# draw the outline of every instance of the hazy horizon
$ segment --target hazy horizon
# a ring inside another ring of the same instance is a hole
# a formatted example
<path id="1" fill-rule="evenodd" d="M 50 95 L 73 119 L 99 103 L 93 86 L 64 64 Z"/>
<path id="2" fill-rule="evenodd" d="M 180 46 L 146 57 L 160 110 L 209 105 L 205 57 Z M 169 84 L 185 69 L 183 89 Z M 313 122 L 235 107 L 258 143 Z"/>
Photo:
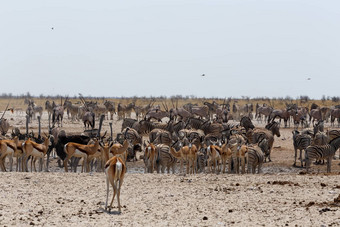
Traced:
<path id="1" fill-rule="evenodd" d="M 84 96 L 101 97 L 165 96 L 169 97 L 175 95 L 205 97 L 284 97 L 288 96 L 295 98 L 304 95 L 314 99 L 320 99 L 324 96 L 339 96 L 340 66 L 338 62 L 340 55 L 340 17 L 338 1 L 292 0 L 228 1 L 216 0 L 206 1 L 202 0 L 126 1 L 42 1 L 2 1 L 0 11 L 0 26 L 2 33 L 0 37 L 0 69 L 3 86 L 0 93 L 24 94 L 28 92 L 34 96 L 45 95 L 65 95 L 74 96 L 81 92 Z"/>

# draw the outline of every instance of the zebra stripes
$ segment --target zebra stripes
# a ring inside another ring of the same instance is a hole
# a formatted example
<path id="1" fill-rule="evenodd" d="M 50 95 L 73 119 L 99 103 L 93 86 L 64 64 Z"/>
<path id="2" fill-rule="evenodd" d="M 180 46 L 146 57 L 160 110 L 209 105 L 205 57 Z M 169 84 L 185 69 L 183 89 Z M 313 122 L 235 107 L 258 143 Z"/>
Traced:
<path id="1" fill-rule="evenodd" d="M 157 146 L 156 144 L 156 156 L 157 154 L 156 161 L 156 167 L 157 173 L 159 173 L 161 169 L 161 173 L 163 173 L 165 172 L 165 168 L 167 168 L 167 173 L 170 173 L 170 167 L 172 170 L 173 175 L 175 172 L 175 167 L 177 160 L 170 152 L 170 147 L 166 145 L 162 144 L 158 144 Z"/>
<path id="2" fill-rule="evenodd" d="M 302 151 L 305 150 L 305 155 L 306 153 L 306 148 L 310 145 L 312 140 L 311 136 L 310 136 L 306 134 L 300 134 L 300 132 L 296 130 L 294 130 L 293 132 L 292 130 L 293 138 L 293 144 L 295 153 L 295 157 L 293 166 L 296 166 L 297 150 L 300 150 L 300 153 L 301 167 L 303 167 Z"/>
<path id="3" fill-rule="evenodd" d="M 247 157 L 248 162 L 247 165 L 247 173 L 256 173 L 256 166 L 258 169 L 258 173 L 261 173 L 262 164 L 264 161 L 264 155 L 262 151 L 261 152 L 261 148 L 255 145 L 256 146 L 248 146 Z"/>
<path id="4" fill-rule="evenodd" d="M 306 149 L 306 168 L 307 172 L 309 171 L 311 162 L 313 160 L 318 160 L 327 159 L 327 173 L 331 172 L 331 162 L 334 156 L 336 151 L 340 146 L 340 136 L 332 140 L 329 144 L 323 145 L 316 145 L 308 146 Z"/>

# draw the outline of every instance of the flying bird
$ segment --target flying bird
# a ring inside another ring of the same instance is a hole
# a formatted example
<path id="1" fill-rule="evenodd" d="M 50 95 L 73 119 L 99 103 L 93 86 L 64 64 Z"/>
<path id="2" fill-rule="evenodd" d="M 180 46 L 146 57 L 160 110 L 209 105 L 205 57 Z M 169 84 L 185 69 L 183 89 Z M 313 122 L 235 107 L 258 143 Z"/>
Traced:
<path id="1" fill-rule="evenodd" d="M 311 78 L 307 78 L 307 80 L 311 80 Z"/>
<path id="2" fill-rule="evenodd" d="M 200 75 L 204 77 L 206 75 L 204 74 Z"/>
<path id="3" fill-rule="evenodd" d="M 54 27 L 51 27 L 51 30 L 54 30 Z"/>

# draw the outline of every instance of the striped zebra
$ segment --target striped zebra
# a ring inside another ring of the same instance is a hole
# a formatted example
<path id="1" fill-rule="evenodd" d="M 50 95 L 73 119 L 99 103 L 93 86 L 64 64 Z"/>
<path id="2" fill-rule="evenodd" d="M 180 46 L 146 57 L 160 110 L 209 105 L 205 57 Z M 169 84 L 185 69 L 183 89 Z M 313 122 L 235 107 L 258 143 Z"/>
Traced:
<path id="1" fill-rule="evenodd" d="M 265 154 L 265 163 L 266 161 L 267 156 L 269 160 L 270 163 L 271 159 L 270 156 L 274 141 L 274 135 L 277 135 L 275 136 L 280 137 L 280 130 L 279 132 L 280 127 L 279 123 L 275 121 L 273 121 L 271 122 L 265 126 L 265 129 L 259 129 L 255 128 L 254 130 L 249 129 L 246 135 L 249 143 L 254 144 L 258 143 L 262 138 L 266 138 L 268 141 L 269 149 L 268 154 Z"/>
<path id="2" fill-rule="evenodd" d="M 330 143 L 325 145 L 316 145 L 308 146 L 306 149 L 306 168 L 307 172 L 309 172 L 310 166 L 312 160 L 316 160 L 327 159 L 327 173 L 331 173 L 331 162 L 334 156 L 336 151 L 340 146 L 340 136 L 339 136 L 330 141 Z"/>
<path id="3" fill-rule="evenodd" d="M 197 155 L 197 171 L 198 173 L 205 172 L 205 168 L 207 165 L 207 157 L 208 159 L 206 149 L 202 147 L 202 148 L 198 150 Z"/>
<path id="4" fill-rule="evenodd" d="M 311 136 L 310 136 L 306 134 L 300 134 L 300 132 L 296 130 L 294 130 L 293 132 L 292 130 L 293 138 L 293 144 L 295 153 L 295 157 L 293 166 L 296 166 L 297 152 L 297 150 L 300 150 L 300 155 L 301 167 L 303 167 L 303 164 L 302 151 L 305 150 L 305 158 L 306 156 L 306 149 L 309 145 L 310 146 L 312 140 Z"/>
<path id="5" fill-rule="evenodd" d="M 256 145 L 252 146 L 248 146 L 246 155 L 248 163 L 247 164 L 247 173 L 251 173 L 255 174 L 256 172 L 256 166 L 258 169 L 258 173 L 261 173 L 261 168 L 265 158 L 263 153 L 261 150 L 261 148 Z"/>
<path id="6" fill-rule="evenodd" d="M 170 146 L 170 145 L 172 142 L 172 137 L 170 132 L 165 130 L 159 129 L 153 129 L 149 134 L 149 138 L 150 142 L 156 145 L 159 144 L 164 144 Z"/>
<path id="7" fill-rule="evenodd" d="M 132 144 L 142 143 L 142 138 L 136 130 L 131 128 L 127 128 L 123 130 L 125 139 Z"/>
<path id="8" fill-rule="evenodd" d="M 165 168 L 167 168 L 167 172 L 169 175 L 170 171 L 170 167 L 172 169 L 172 173 L 175 174 L 175 168 L 177 161 L 177 160 L 170 152 L 170 147 L 166 145 L 162 144 L 158 144 L 157 146 L 156 144 L 156 170 L 158 174 L 161 170 L 161 174 L 165 172 Z"/>
<path id="9" fill-rule="evenodd" d="M 328 144 L 329 140 L 329 138 L 325 132 L 317 132 L 314 137 L 312 141 L 312 145 L 324 145 Z M 321 160 L 317 160 L 315 164 L 321 164 Z M 324 160 L 322 160 L 322 164 L 324 164 Z"/>
<path id="10" fill-rule="evenodd" d="M 172 128 L 172 121 L 170 121 L 167 123 L 156 123 L 146 120 L 141 120 L 139 123 L 139 128 L 138 132 L 142 135 L 148 135 L 152 130 L 157 128 L 160 129 L 166 130 L 172 132 L 171 130 Z"/>
<path id="11" fill-rule="evenodd" d="M 207 122 L 209 122 L 209 120 L 204 121 L 204 120 L 192 117 L 188 119 L 186 123 L 185 128 L 190 129 L 200 129 L 202 125 L 206 123 Z"/>
<path id="12" fill-rule="evenodd" d="M 122 123 L 121 132 L 126 128 L 132 128 L 138 131 L 139 129 L 139 123 L 136 119 L 128 118 L 124 118 Z"/>
<path id="13" fill-rule="evenodd" d="M 340 136 L 340 130 L 335 130 L 335 129 L 333 130 L 328 130 L 327 133 L 329 140 L 330 141 L 339 136 Z M 340 159 L 340 155 L 339 153 L 339 157 Z"/>
<path id="14" fill-rule="evenodd" d="M 254 129 L 255 127 L 252 122 L 250 118 L 247 116 L 243 116 L 240 121 L 240 126 L 244 127 L 246 130 L 247 132 L 250 129 Z"/>

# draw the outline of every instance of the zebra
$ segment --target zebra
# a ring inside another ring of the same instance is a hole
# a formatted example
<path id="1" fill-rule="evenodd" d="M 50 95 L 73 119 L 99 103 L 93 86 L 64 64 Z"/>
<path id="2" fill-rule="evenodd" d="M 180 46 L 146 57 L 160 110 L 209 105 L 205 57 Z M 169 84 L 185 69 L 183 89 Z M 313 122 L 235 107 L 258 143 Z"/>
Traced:
<path id="1" fill-rule="evenodd" d="M 334 156 L 336 151 L 340 146 L 340 136 L 339 136 L 331 140 L 329 144 L 323 145 L 312 145 L 307 147 L 306 150 L 306 168 L 307 172 L 309 172 L 310 166 L 312 160 L 317 159 L 315 160 L 327 159 L 327 173 L 331 173 L 331 162 Z"/>
<path id="2" fill-rule="evenodd" d="M 255 174 L 256 170 L 256 166 L 258 169 L 258 173 L 261 173 L 262 164 L 263 164 L 265 158 L 263 153 L 261 150 L 261 148 L 256 145 L 252 145 L 254 146 L 248 146 L 247 149 L 246 158 L 247 156 L 247 173 L 251 173 Z"/>
<path id="3" fill-rule="evenodd" d="M 243 116 L 240 121 L 240 126 L 244 127 L 246 130 L 247 132 L 250 129 L 254 129 L 255 127 L 252 122 L 250 118 L 247 116 Z"/>
<path id="4" fill-rule="evenodd" d="M 320 121 L 318 121 L 317 124 L 313 125 L 314 136 L 317 132 L 323 132 L 324 130 L 324 121 L 322 120 Z"/>
<path id="5" fill-rule="evenodd" d="M 87 127 L 89 130 L 90 125 L 92 130 L 95 126 L 95 114 L 93 112 L 87 111 L 87 113 L 86 111 L 82 117 L 82 120 L 84 124 L 84 128 L 86 129 Z M 55 121 L 54 119 L 53 122 Z M 54 114 L 53 115 L 54 117 Z"/>
<path id="6" fill-rule="evenodd" d="M 298 150 L 300 150 L 300 155 L 301 167 L 303 167 L 302 151 L 305 150 L 305 159 L 306 157 L 306 149 L 311 143 L 312 139 L 310 135 L 304 134 L 300 134 L 300 132 L 296 130 L 294 130 L 292 131 L 293 137 L 293 144 L 295 153 L 295 157 L 293 166 L 296 167 L 297 151 Z"/>
<path id="7" fill-rule="evenodd" d="M 265 163 L 266 161 L 267 156 L 270 163 L 271 161 L 271 160 L 270 156 L 274 141 L 274 136 L 280 137 L 280 130 L 279 132 L 280 127 L 278 122 L 274 121 L 272 121 L 272 122 L 266 125 L 265 128 L 266 129 L 260 129 L 248 130 L 248 132 L 246 132 L 246 136 L 249 142 L 249 143 L 254 144 L 258 143 L 262 138 L 267 138 L 269 147 L 268 154 L 265 154 Z"/>
<path id="8" fill-rule="evenodd" d="M 218 102 L 217 104 L 214 100 L 212 103 L 206 102 L 202 103 L 209 108 L 209 112 L 210 120 L 213 119 L 213 115 L 217 113 L 217 109 L 219 108 Z"/>
<path id="9" fill-rule="evenodd" d="M 288 125 L 287 123 L 290 118 L 291 114 L 292 113 L 294 114 L 295 112 L 296 111 L 290 112 L 292 110 L 288 109 L 274 109 L 268 118 L 268 122 L 273 121 L 274 121 L 277 116 L 280 120 L 280 125 L 283 118 L 284 122 L 284 126 L 286 129 Z M 289 124 L 290 126 L 290 121 Z"/>
<path id="10" fill-rule="evenodd" d="M 32 122 L 33 112 L 33 107 L 29 105 L 26 110 L 26 114 L 28 117 L 28 122 L 31 123 Z"/>
<path id="11" fill-rule="evenodd" d="M 138 131 L 139 129 L 139 123 L 136 119 L 128 118 L 124 118 L 122 124 L 121 131 L 122 133 L 124 129 L 128 127 L 131 128 L 132 128 Z"/>
<path id="12" fill-rule="evenodd" d="M 110 120 L 113 120 L 113 115 L 116 113 L 115 104 L 113 101 L 104 100 L 106 101 L 102 104 L 106 107 L 106 109 L 110 114 Z"/>
<path id="13" fill-rule="evenodd" d="M 310 119 L 308 120 L 314 124 L 315 119 L 316 120 L 319 121 L 323 120 L 322 118 L 322 114 L 320 109 L 318 108 L 316 109 L 311 109 L 309 114 L 310 118 Z"/>
<path id="14" fill-rule="evenodd" d="M 202 148 L 198 150 L 197 155 L 197 171 L 198 173 L 205 172 L 205 168 L 207 164 L 207 161 L 208 157 L 206 149 L 202 147 Z"/>
<path id="15" fill-rule="evenodd" d="M 127 128 L 123 130 L 124 138 L 125 139 L 131 144 L 135 145 L 140 144 L 141 146 L 142 142 L 142 137 L 135 129 L 131 128 Z"/>
<path id="16" fill-rule="evenodd" d="M 336 118 L 338 122 L 338 126 L 336 127 L 340 127 L 340 109 L 336 108 L 337 109 L 332 109 L 331 112 L 331 126 L 335 127 L 334 126 L 334 122 Z"/>
<path id="17" fill-rule="evenodd" d="M 122 119 L 126 117 L 132 118 L 131 117 L 131 113 L 135 105 L 135 103 L 133 102 L 127 105 L 127 106 L 120 103 L 119 103 L 117 108 L 118 116 L 118 120 Z"/>
<path id="18" fill-rule="evenodd" d="M 325 132 L 322 132 L 318 131 L 317 134 L 316 132 L 312 141 L 312 145 L 324 145 L 328 144 L 329 140 L 329 138 Z M 315 164 L 321 164 L 321 160 L 317 160 Z M 324 160 L 322 160 L 322 164 L 324 164 Z"/>
<path id="19" fill-rule="evenodd" d="M 204 120 L 192 117 L 188 119 L 186 123 L 185 128 L 190 129 L 200 129 L 201 127 L 201 125 L 206 124 L 204 123 L 209 122 L 209 120 L 205 121 Z"/>
<path id="20" fill-rule="evenodd" d="M 149 136 L 149 142 L 155 144 L 155 145 L 159 143 L 156 142 L 155 141 L 160 133 L 165 132 L 166 132 L 165 130 L 156 128 L 154 129 L 148 134 Z"/>
<path id="21" fill-rule="evenodd" d="M 269 117 L 273 110 L 273 108 L 264 104 L 265 105 L 261 106 L 258 104 L 256 106 L 256 112 L 255 117 L 259 122 L 259 119 L 262 123 L 262 115 L 266 116 L 265 117 L 265 121 Z"/>
<path id="22" fill-rule="evenodd" d="M 68 111 L 71 115 L 71 118 L 73 122 L 76 118 L 78 121 L 78 118 L 79 106 L 74 105 L 70 102 L 72 101 L 66 100 L 65 99 L 64 105 Z"/>
<path id="23" fill-rule="evenodd" d="M 53 108 L 52 121 L 52 128 L 54 127 L 56 122 L 58 123 L 58 127 L 59 127 L 59 123 L 61 123 L 61 127 L 62 127 L 62 123 L 64 112 L 64 107 L 62 106 L 57 106 Z"/>
<path id="24" fill-rule="evenodd" d="M 4 136 L 6 135 L 8 131 L 10 126 L 8 121 L 6 120 L 8 119 L 2 118 L 0 120 L 0 134 Z"/>
<path id="25" fill-rule="evenodd" d="M 157 146 L 156 144 L 156 170 L 158 174 L 161 170 L 161 174 L 165 172 L 165 168 L 167 168 L 167 172 L 169 175 L 170 171 L 170 167 L 172 169 L 172 173 L 175 174 L 175 166 L 177 162 L 177 158 L 174 157 L 170 152 L 170 147 L 166 145 L 162 144 L 158 144 Z"/>
<path id="26" fill-rule="evenodd" d="M 326 133 L 329 139 L 329 141 L 330 141 L 339 136 L 340 136 L 340 130 L 332 129 L 334 130 L 328 130 Z M 340 155 L 339 153 L 339 157 L 340 159 Z"/>
<path id="27" fill-rule="evenodd" d="M 190 111 L 192 114 L 197 116 L 201 118 L 209 119 L 209 107 L 207 106 L 192 106 L 190 110 Z"/>
<path id="28" fill-rule="evenodd" d="M 48 99 L 45 103 L 45 109 L 47 110 L 49 118 L 51 115 L 52 115 L 54 106 L 55 105 L 54 100 L 52 105 Z"/>
<path id="29" fill-rule="evenodd" d="M 161 122 L 163 118 L 167 117 L 170 118 L 170 113 L 166 111 L 158 110 L 151 110 L 147 112 L 146 117 L 146 118 L 148 121 L 152 119 L 156 119 L 157 121 Z"/>
<path id="30" fill-rule="evenodd" d="M 166 130 L 172 133 L 173 131 L 173 123 L 174 122 L 170 121 L 167 123 L 154 123 L 147 120 L 141 120 L 139 123 L 138 133 L 142 135 L 148 135 L 153 129 L 157 128 Z"/>
<path id="31" fill-rule="evenodd" d="M 170 146 L 172 142 L 172 137 L 170 132 L 165 130 L 159 129 L 158 130 L 157 134 L 156 132 L 156 137 L 153 142 L 155 144 L 164 144 Z M 154 130 L 156 130 L 155 128 Z M 151 136 L 151 133 L 150 134 Z"/>

